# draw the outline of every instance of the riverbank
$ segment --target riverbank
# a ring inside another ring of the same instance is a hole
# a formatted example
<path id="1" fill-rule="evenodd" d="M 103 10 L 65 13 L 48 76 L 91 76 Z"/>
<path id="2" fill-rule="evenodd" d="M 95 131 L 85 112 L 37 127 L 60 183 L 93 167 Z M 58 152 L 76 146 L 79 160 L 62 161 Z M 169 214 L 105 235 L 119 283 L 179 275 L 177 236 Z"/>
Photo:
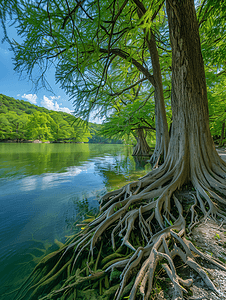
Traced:
<path id="1" fill-rule="evenodd" d="M 42 141 L 37 139 L 35 140 L 1 140 L 0 143 L 44 143 L 48 144 L 53 143 L 69 143 L 82 144 L 85 142 L 77 142 L 69 140 L 55 141 Z"/>

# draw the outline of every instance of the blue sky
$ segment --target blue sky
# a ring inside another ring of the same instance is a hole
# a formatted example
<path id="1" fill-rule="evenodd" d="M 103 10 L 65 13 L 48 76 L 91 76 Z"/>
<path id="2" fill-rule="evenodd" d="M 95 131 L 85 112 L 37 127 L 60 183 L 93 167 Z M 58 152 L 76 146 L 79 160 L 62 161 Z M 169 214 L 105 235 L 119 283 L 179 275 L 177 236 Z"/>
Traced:
<path id="1" fill-rule="evenodd" d="M 20 78 L 19 74 L 14 71 L 14 67 L 12 57 L 13 54 L 9 51 L 9 46 L 7 42 L 2 43 L 3 35 L 4 37 L 3 30 L 0 26 L 0 93 L 14 98 L 16 99 L 28 101 L 33 104 L 57 111 L 64 111 L 68 113 L 73 112 L 73 107 L 72 102 L 69 101 L 69 96 L 65 94 L 65 92 L 56 85 L 54 75 L 54 70 L 50 72 L 48 76 L 48 80 L 54 92 L 54 94 L 44 89 L 41 89 L 35 92 L 34 85 L 25 78 Z M 14 29 L 9 29 L 10 36 L 16 40 L 18 39 Z M 90 121 L 98 123 L 102 122 L 98 119 L 91 118 Z"/>

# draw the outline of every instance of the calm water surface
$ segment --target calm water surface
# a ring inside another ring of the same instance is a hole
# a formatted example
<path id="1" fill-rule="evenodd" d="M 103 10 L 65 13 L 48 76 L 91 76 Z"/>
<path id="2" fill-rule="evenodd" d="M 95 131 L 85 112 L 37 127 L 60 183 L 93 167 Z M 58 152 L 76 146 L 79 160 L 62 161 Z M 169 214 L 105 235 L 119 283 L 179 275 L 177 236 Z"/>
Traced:
<path id="1" fill-rule="evenodd" d="M 117 188 L 144 175 L 152 167 L 146 163 L 147 158 L 136 162 L 131 155 L 133 147 L 120 145 L 74 144 L 0 144 L 0 277 L 0 295 L 11 291 L 20 285 L 44 255 L 59 248 L 61 242 L 65 242 L 66 236 L 72 235 L 75 231 L 74 222 L 82 219 L 87 210 L 99 208 L 98 198 L 107 191 Z M 13 299 L 12 295 L 4 295 L 4 299 Z"/>

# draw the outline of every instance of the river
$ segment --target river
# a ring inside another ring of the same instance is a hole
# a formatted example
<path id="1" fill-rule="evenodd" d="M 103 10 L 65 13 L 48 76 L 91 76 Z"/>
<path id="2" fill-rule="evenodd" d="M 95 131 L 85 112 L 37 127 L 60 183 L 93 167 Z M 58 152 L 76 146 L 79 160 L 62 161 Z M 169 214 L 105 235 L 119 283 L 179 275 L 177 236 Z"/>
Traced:
<path id="1" fill-rule="evenodd" d="M 51 251 L 57 250 L 67 237 L 73 234 L 79 228 L 74 226 L 75 221 L 79 223 L 89 214 L 95 214 L 99 205 L 98 199 L 106 192 L 121 186 L 142 176 L 152 167 L 146 163 L 147 158 L 136 162 L 132 156 L 132 147 L 123 145 L 81 144 L 18 144 L 0 143 L 0 149 L 0 260 L 0 295 L 10 292 L 19 286 L 25 279 L 42 257 Z M 13 299 L 13 295 L 4 295 L 4 300 Z"/>

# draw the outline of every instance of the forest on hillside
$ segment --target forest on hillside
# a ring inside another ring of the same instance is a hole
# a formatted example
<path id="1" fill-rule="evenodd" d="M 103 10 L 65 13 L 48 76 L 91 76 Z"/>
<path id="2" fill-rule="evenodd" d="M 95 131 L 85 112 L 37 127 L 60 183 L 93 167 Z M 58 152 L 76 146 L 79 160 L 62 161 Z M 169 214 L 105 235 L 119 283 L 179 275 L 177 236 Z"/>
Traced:
<path id="1" fill-rule="evenodd" d="M 0 141 L 32 141 L 37 140 L 45 142 L 45 141 L 58 142 L 73 142 L 80 143 L 78 142 L 115 143 L 123 143 L 119 140 L 106 138 L 99 133 L 101 125 L 92 123 L 86 123 L 79 118 L 76 118 L 72 115 L 64 112 L 49 110 L 43 107 L 38 106 L 22 100 L 17 100 L 11 97 L 0 94 Z"/>

